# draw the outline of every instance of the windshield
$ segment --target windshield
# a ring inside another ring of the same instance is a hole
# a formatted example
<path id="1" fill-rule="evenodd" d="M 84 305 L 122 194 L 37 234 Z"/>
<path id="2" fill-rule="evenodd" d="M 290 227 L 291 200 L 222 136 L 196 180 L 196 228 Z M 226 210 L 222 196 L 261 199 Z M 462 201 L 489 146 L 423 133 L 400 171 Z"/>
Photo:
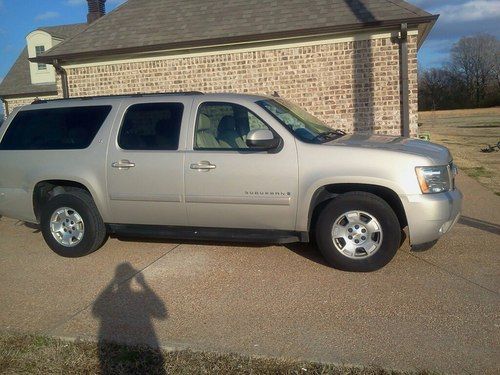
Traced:
<path id="1" fill-rule="evenodd" d="M 303 141 L 310 143 L 323 143 L 340 137 L 346 134 L 343 131 L 330 128 L 320 120 L 296 105 L 280 98 L 273 98 L 259 101 L 256 103 L 276 118 L 289 130 L 298 138 Z"/>

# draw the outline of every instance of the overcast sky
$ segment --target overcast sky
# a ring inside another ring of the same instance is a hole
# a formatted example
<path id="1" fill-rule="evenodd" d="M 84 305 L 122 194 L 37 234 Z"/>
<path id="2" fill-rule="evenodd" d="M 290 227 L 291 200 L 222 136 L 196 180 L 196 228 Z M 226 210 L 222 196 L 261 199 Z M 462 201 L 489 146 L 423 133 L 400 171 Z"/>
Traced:
<path id="1" fill-rule="evenodd" d="M 412 3 L 431 13 L 441 15 L 433 30 L 419 53 L 419 61 L 422 67 L 438 66 L 444 62 L 452 45 L 462 36 L 480 32 L 485 32 L 495 35 L 500 38 L 500 0 L 408 0 Z M 0 0 L 0 80 L 4 77 L 25 45 L 25 38 L 28 33 L 40 26 L 58 25 L 82 22 L 86 22 L 87 6 L 86 0 Z M 113 9 L 125 0 L 107 0 L 106 5 L 108 11 Z"/>

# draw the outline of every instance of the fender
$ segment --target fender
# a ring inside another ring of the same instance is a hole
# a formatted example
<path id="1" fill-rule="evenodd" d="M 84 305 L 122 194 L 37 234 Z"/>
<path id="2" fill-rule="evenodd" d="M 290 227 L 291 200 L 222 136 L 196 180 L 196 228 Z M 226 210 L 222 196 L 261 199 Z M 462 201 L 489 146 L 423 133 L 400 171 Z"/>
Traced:
<path id="1" fill-rule="evenodd" d="M 405 194 L 402 187 L 395 182 L 390 180 L 380 178 L 363 176 L 334 176 L 336 177 L 325 178 L 317 180 L 305 190 L 303 194 L 300 194 L 299 202 L 303 202 L 298 206 L 297 225 L 296 231 L 309 231 L 309 220 L 311 216 L 310 210 L 315 208 L 310 206 L 317 191 L 325 186 L 339 184 L 359 184 L 376 186 L 391 190 L 399 197 Z"/>

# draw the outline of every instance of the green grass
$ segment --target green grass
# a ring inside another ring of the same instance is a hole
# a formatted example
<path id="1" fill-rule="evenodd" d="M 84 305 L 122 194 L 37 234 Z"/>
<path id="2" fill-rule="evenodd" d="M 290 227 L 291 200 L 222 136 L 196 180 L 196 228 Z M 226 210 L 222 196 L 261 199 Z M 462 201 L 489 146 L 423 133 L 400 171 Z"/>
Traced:
<path id="1" fill-rule="evenodd" d="M 0 332 L 0 374 L 7 374 L 112 374 L 267 374 L 317 374 L 368 375 L 411 374 L 407 372 L 401 372 L 372 367 L 356 367 L 281 359 L 244 356 L 235 354 L 221 354 L 208 352 L 180 351 L 168 351 L 137 346 L 133 347 L 109 343 L 70 342 L 38 335 L 18 335 Z M 430 374 L 427 371 L 410 373 L 413 374 Z"/>

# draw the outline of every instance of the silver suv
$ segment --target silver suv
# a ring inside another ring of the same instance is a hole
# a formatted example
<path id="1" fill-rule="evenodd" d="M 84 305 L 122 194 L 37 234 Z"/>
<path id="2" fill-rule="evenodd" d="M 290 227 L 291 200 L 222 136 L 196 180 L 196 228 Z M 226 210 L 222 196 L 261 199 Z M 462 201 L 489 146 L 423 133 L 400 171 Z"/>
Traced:
<path id="1" fill-rule="evenodd" d="M 428 246 L 449 230 L 459 217 L 462 197 L 454 182 L 456 171 L 449 151 L 444 147 L 420 140 L 378 135 L 349 135 L 331 128 L 295 105 L 281 98 L 249 95 L 225 94 L 176 93 L 41 101 L 14 110 L 0 130 L 0 215 L 40 224 L 45 240 L 51 249 L 62 256 L 77 257 L 91 253 L 103 244 L 108 234 L 123 236 L 284 243 L 315 240 L 325 259 L 334 267 L 355 271 L 372 271 L 391 261 L 402 241 L 407 226 L 411 246 Z"/>

